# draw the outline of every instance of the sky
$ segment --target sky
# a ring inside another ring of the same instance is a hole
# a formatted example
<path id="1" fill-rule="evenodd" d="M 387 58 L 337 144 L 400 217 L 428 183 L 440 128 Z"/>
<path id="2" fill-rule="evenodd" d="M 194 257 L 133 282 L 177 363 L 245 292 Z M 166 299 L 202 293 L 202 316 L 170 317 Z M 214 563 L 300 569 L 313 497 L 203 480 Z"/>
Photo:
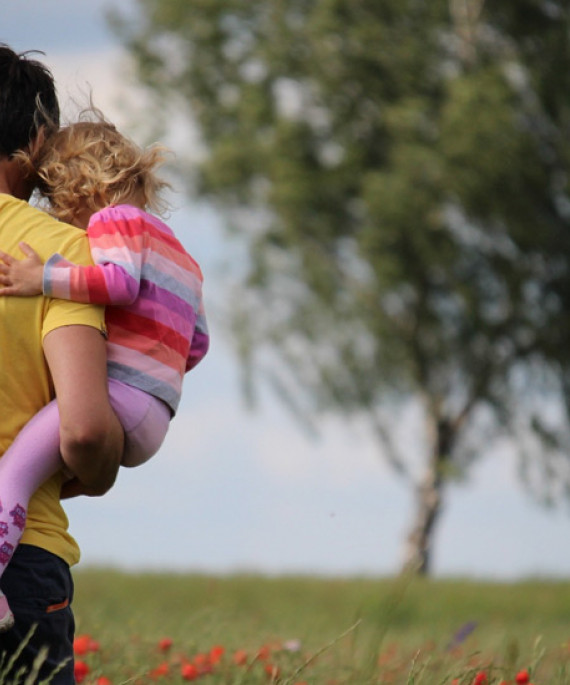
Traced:
<path id="1" fill-rule="evenodd" d="M 270 574 L 298 573 L 331 576 L 384 576 L 397 572 L 401 559 L 403 541 L 413 513 L 412 491 L 384 465 L 378 446 L 363 423 L 329 419 L 321 421 L 319 438 L 307 436 L 283 406 L 267 391 L 262 391 L 262 401 L 254 413 L 246 407 L 239 387 L 239 370 L 230 342 L 217 320 L 228 287 L 223 265 L 231 249 L 222 231 L 222 220 L 213 209 L 187 197 L 178 188 L 173 197 L 174 209 L 169 222 L 188 251 L 200 262 L 205 276 L 205 297 L 213 340 L 207 358 L 186 377 L 181 407 L 158 454 L 142 468 L 121 471 L 114 489 L 103 498 L 82 498 L 66 503 L 72 533 L 82 546 L 82 566 L 112 566 L 127 570 L 165 570 L 225 573 L 249 571 Z M 433 548 L 433 574 L 438 577 L 469 577 L 508 581 L 531 576 L 563 578 L 570 574 L 570 520 L 568 508 L 544 510 L 520 486 L 513 456 L 506 450 L 489 451 L 475 466 L 467 483 L 450 485 Z M 18 51 L 37 49 L 46 53 L 41 58 L 54 72 L 64 112 L 74 113 L 73 101 L 82 101 L 91 90 L 95 103 L 117 124 L 134 137 L 122 103 L 127 102 L 135 114 L 138 95 L 124 80 L 126 57 L 103 17 L 108 0 L 79 3 L 73 0 L 20 0 L 3 5 L 0 39 Z M 123 0 L 121 7 L 133 6 L 133 0 Z"/>

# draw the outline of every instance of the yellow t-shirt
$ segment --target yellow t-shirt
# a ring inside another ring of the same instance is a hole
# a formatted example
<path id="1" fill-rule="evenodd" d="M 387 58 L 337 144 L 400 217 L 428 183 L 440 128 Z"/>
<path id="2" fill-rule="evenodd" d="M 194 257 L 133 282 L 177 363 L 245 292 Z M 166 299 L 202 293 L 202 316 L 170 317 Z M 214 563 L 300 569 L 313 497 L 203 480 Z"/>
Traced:
<path id="1" fill-rule="evenodd" d="M 88 325 L 104 331 L 104 308 L 38 296 L 28 298 L 0 297 L 0 455 L 4 453 L 26 422 L 53 398 L 53 388 L 41 344 L 45 335 L 56 328 L 69 325 Z M 59 252 L 72 262 L 86 264 L 91 262 L 86 232 L 57 221 L 25 202 L 4 194 L 0 194 L 0 249 L 18 258 L 24 257 L 18 246 L 20 240 L 29 243 L 45 261 L 55 252 Z M 46 482 L 33 496 L 29 505 L 27 522 L 22 542 L 38 546 L 58 555 L 71 565 L 79 561 L 79 547 L 68 531 L 68 519 L 61 505 L 59 496 L 63 477 L 59 474 Z"/>

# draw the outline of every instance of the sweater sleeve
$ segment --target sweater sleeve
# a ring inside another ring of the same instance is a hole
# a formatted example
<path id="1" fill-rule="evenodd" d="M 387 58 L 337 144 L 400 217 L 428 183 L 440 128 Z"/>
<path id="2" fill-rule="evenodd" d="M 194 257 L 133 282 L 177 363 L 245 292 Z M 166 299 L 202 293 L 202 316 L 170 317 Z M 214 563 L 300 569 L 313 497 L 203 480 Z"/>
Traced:
<path id="1" fill-rule="evenodd" d="M 209 348 L 209 335 L 204 307 L 202 298 L 200 304 L 197 314 L 195 327 L 188 356 L 186 363 L 186 373 L 193 368 L 204 358 Z"/>
<path id="2" fill-rule="evenodd" d="M 140 287 L 142 260 L 143 227 L 141 221 L 135 218 L 129 218 L 103 210 L 93 216 L 87 231 L 94 266 L 82 266 L 71 263 L 58 254 L 54 254 L 44 265 L 43 284 L 44 294 L 55 298 L 102 305 L 125 305 L 133 303 L 138 295 Z"/>

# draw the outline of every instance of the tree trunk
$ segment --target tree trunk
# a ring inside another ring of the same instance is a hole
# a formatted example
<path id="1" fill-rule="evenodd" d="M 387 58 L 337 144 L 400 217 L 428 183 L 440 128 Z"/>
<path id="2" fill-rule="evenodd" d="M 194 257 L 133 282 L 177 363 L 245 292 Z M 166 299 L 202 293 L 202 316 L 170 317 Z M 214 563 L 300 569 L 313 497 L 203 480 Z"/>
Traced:
<path id="1" fill-rule="evenodd" d="M 431 555 L 434 530 L 442 509 L 442 495 L 445 482 L 444 468 L 449 459 L 455 434 L 447 420 L 430 421 L 431 428 L 430 451 L 426 470 L 416 489 L 416 514 L 405 544 L 402 571 L 426 576 L 431 571 Z"/>

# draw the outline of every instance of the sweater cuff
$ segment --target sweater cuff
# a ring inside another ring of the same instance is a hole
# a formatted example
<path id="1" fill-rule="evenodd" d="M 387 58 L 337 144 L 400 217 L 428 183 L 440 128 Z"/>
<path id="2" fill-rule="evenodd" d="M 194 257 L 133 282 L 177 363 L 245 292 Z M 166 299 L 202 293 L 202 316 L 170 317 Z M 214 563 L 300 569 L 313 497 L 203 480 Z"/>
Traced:
<path id="1" fill-rule="evenodd" d="M 61 254 L 55 253 L 45 262 L 43 272 L 43 295 L 51 297 L 58 297 L 57 278 L 58 267 L 67 262 Z M 64 290 L 68 290 L 68 288 L 64 288 Z"/>

